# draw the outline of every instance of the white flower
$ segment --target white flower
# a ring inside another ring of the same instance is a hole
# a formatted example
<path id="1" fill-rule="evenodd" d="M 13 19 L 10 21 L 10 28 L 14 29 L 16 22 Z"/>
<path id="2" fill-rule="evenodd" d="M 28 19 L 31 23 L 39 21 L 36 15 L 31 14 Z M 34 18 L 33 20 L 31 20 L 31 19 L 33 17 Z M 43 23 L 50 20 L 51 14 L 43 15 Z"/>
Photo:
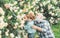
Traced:
<path id="1" fill-rule="evenodd" d="M 18 11 L 19 7 L 13 6 L 15 7 L 11 7 L 10 10 L 16 12 Z"/>
<path id="2" fill-rule="evenodd" d="M 19 9 L 19 7 L 16 8 Z"/>
<path id="3" fill-rule="evenodd" d="M 21 17 L 22 18 L 27 14 L 22 14 Z"/>
<path id="4" fill-rule="evenodd" d="M 14 38 L 14 34 L 12 33 L 10 33 L 10 37 L 13 38 Z"/>
<path id="5" fill-rule="evenodd" d="M 3 19 L 5 18 L 1 17 L 0 18 L 0 23 L 4 23 Z"/>
<path id="6" fill-rule="evenodd" d="M 19 8 L 19 7 L 14 6 L 13 9 L 14 12 L 17 12 Z"/>
<path id="7" fill-rule="evenodd" d="M 14 1 L 14 5 L 18 4 L 17 3 L 17 1 Z"/>
<path id="8" fill-rule="evenodd" d="M 13 4 L 9 3 L 9 4 L 11 7 L 14 6 Z"/>
<path id="9" fill-rule="evenodd" d="M 57 19 L 60 20 L 60 18 Z"/>
<path id="10" fill-rule="evenodd" d="M 35 3 L 37 3 L 41 0 L 34 0 Z"/>
<path id="11" fill-rule="evenodd" d="M 15 24 L 17 27 L 18 23 L 18 22 L 16 22 Z"/>
<path id="12" fill-rule="evenodd" d="M 22 0 L 17 0 L 20 1 L 24 1 Z"/>
<path id="13" fill-rule="evenodd" d="M 52 16 L 56 15 L 54 13 L 50 12 L 48 13 L 51 14 Z"/>
<path id="14" fill-rule="evenodd" d="M 52 6 L 50 3 L 48 6 L 48 10 L 49 10 L 53 7 Z"/>
<path id="15" fill-rule="evenodd" d="M 14 27 L 12 28 L 17 29 L 18 24 L 19 26 L 18 22 L 16 22 Z"/>
<path id="16" fill-rule="evenodd" d="M 25 1 L 21 1 L 20 4 L 22 6 L 24 2 Z"/>
<path id="17" fill-rule="evenodd" d="M 51 19 L 54 19 L 52 16 Z"/>
<path id="18" fill-rule="evenodd" d="M 21 20 L 21 16 L 19 15 L 17 15 L 17 20 L 21 21 L 19 20 Z"/>
<path id="19" fill-rule="evenodd" d="M 59 14 L 56 13 L 55 15 L 57 16 Z"/>
<path id="20" fill-rule="evenodd" d="M 11 7 L 10 4 L 4 4 L 5 8 L 8 9 Z"/>
<path id="21" fill-rule="evenodd" d="M 21 24 L 24 24 L 25 21 L 23 20 L 21 20 Z"/>
<path id="22" fill-rule="evenodd" d="M 4 16 L 2 16 L 0 17 L 4 19 Z"/>
<path id="23" fill-rule="evenodd" d="M 0 35 L 0 38 L 2 38 L 2 35 Z"/>
<path id="24" fill-rule="evenodd" d="M 35 8 L 38 9 L 40 7 L 38 6 Z"/>
<path id="25" fill-rule="evenodd" d="M 9 29 L 7 29 L 7 32 L 9 32 Z"/>
<path id="26" fill-rule="evenodd" d="M 14 12 L 17 12 L 19 10 L 14 10 Z"/>
<path id="27" fill-rule="evenodd" d="M 52 8 L 53 9 L 55 9 L 54 5 Z"/>
<path id="28" fill-rule="evenodd" d="M 35 6 L 32 6 L 28 5 L 29 9 L 33 8 Z"/>
<path id="29" fill-rule="evenodd" d="M 8 32 L 5 32 L 5 35 L 8 36 L 9 35 Z"/>
<path id="30" fill-rule="evenodd" d="M 0 14 L 4 15 L 5 12 L 4 11 L 0 6 Z"/>
<path id="31" fill-rule="evenodd" d="M 20 11 L 17 13 L 19 14 L 23 12 L 23 10 L 21 8 Z"/>
<path id="32" fill-rule="evenodd" d="M 51 21 L 49 22 L 53 24 L 54 22 L 54 18 L 52 16 L 49 21 Z"/>
<path id="33" fill-rule="evenodd" d="M 22 12 L 22 10 L 19 11 Z"/>
<path id="34" fill-rule="evenodd" d="M 8 19 L 11 19 L 12 17 L 13 16 L 8 16 Z"/>
<path id="35" fill-rule="evenodd" d="M 50 11 L 49 14 L 52 14 L 52 11 Z"/>
<path id="36" fill-rule="evenodd" d="M 41 0 L 36 0 L 39 1 Z"/>
<path id="37" fill-rule="evenodd" d="M 36 14 L 39 12 L 35 11 Z"/>
<path id="38" fill-rule="evenodd" d="M 18 10 L 20 8 L 15 6 L 14 5 L 13 10 Z"/>
<path id="39" fill-rule="evenodd" d="M 10 7 L 10 11 L 13 11 L 13 7 Z"/>
<path id="40" fill-rule="evenodd" d="M 0 29 L 2 29 L 8 25 L 8 23 L 5 23 L 3 20 L 3 18 L 0 18 Z"/>
<path id="41" fill-rule="evenodd" d="M 35 2 L 38 3 L 38 1 Z"/>
<path id="42" fill-rule="evenodd" d="M 34 13 L 31 9 L 29 12 L 30 15 L 30 13 Z"/>
<path id="43" fill-rule="evenodd" d="M 4 26 L 7 27 L 8 23 L 5 23 Z"/>
<path id="44" fill-rule="evenodd" d="M 50 23 L 52 23 L 53 25 L 54 21 L 55 20 L 50 19 L 50 21 L 49 19 Z"/>
<path id="45" fill-rule="evenodd" d="M 12 28 L 17 29 L 17 26 L 16 25 Z"/>
<path id="46" fill-rule="evenodd" d="M 41 12 L 44 12 L 43 8 L 42 10 L 41 8 Z"/>
<path id="47" fill-rule="evenodd" d="M 46 4 L 45 0 L 43 3 L 44 7 Z"/>
<path id="48" fill-rule="evenodd" d="M 0 23 L 0 29 L 3 29 L 4 27 L 4 23 Z"/>
<path id="49" fill-rule="evenodd" d="M 35 2 L 32 3 L 34 7 L 36 4 Z"/>
<path id="50" fill-rule="evenodd" d="M 14 38 L 19 38 L 17 36 Z"/>
<path id="51" fill-rule="evenodd" d="M 42 2 L 41 4 L 40 2 L 40 6 L 43 6 Z"/>
<path id="52" fill-rule="evenodd" d="M 23 12 L 28 12 L 28 10 L 29 9 L 25 8 L 24 7 Z M 30 7 L 29 8 L 30 10 Z"/>
<path id="53" fill-rule="evenodd" d="M 48 0 L 47 3 L 50 3 L 50 0 Z"/>
<path id="54" fill-rule="evenodd" d="M 2 32 L 0 29 L 0 36 Z"/>
<path id="55" fill-rule="evenodd" d="M 58 3 L 57 0 L 52 0 L 53 3 L 56 4 Z"/>
<path id="56" fill-rule="evenodd" d="M 56 14 L 53 13 L 50 15 L 54 16 Z"/>

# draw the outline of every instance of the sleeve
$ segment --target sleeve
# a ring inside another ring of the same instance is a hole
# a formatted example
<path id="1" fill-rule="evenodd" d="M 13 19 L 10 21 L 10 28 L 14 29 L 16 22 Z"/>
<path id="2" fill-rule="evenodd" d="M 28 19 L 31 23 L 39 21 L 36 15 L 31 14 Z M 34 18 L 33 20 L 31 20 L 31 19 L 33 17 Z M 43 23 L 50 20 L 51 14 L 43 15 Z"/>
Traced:
<path id="1" fill-rule="evenodd" d="M 34 24 L 34 22 L 33 20 L 30 24 L 30 27 L 31 29 Z"/>
<path id="2" fill-rule="evenodd" d="M 34 23 L 34 25 L 36 25 L 40 23 L 40 20 L 35 20 Z"/>
<path id="3" fill-rule="evenodd" d="M 36 19 L 34 22 L 34 25 L 38 24 L 37 23 Z"/>
<path id="4" fill-rule="evenodd" d="M 43 27 L 42 30 L 43 33 L 47 32 L 49 28 L 50 24 L 47 22 L 45 22 Z"/>
<path id="5" fill-rule="evenodd" d="M 27 30 L 28 30 L 28 24 L 27 26 L 28 22 L 29 21 L 25 21 L 24 25 L 24 29 Z"/>
<path id="6" fill-rule="evenodd" d="M 25 30 L 28 30 L 28 26 L 26 24 L 24 27 Z"/>

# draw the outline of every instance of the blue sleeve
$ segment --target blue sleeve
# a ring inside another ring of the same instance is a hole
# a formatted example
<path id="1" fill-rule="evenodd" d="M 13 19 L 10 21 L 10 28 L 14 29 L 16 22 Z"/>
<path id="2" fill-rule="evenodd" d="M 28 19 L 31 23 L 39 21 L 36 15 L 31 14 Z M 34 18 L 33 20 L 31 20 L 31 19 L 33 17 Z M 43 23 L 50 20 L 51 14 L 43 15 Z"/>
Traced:
<path id="1" fill-rule="evenodd" d="M 25 30 L 28 30 L 28 26 L 26 24 L 24 27 Z"/>
<path id="2" fill-rule="evenodd" d="M 50 29 L 50 24 L 47 22 L 45 22 L 43 27 L 42 30 L 43 33 L 47 32 L 48 29 Z"/>

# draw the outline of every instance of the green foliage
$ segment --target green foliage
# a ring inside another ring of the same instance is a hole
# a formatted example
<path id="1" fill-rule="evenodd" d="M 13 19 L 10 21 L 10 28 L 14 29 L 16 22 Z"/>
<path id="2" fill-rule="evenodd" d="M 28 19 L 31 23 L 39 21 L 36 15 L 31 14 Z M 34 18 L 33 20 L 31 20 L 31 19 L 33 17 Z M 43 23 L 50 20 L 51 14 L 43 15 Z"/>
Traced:
<path id="1" fill-rule="evenodd" d="M 53 30 L 55 37 L 55 38 L 59 38 L 60 36 L 60 20 L 59 23 L 55 25 L 53 25 L 51 26 Z"/>
<path id="2" fill-rule="evenodd" d="M 58 20 L 57 20 L 60 17 L 60 0 L 56 0 L 54 1 L 54 0 L 19 0 L 19 1 L 18 0 L 0 0 L 0 6 L 3 10 L 5 14 L 4 15 L 2 15 L 4 13 L 0 14 L 0 17 L 2 17 L 3 18 L 4 17 L 4 19 L 3 19 L 4 22 L 7 23 L 8 25 L 5 27 L 1 29 L 0 29 L 0 31 L 2 31 L 2 34 L 1 35 L 2 35 L 2 38 L 11 38 L 10 35 L 12 33 L 14 34 L 14 38 L 15 36 L 18 36 L 19 31 L 21 31 L 22 29 L 21 30 L 19 26 L 20 26 L 21 22 L 20 18 L 22 19 L 23 18 L 24 14 L 28 14 L 31 11 L 36 14 L 36 13 L 43 13 L 43 14 L 46 18 L 51 24 L 56 24 L 57 23 L 57 25 L 53 25 L 52 28 L 55 34 L 56 38 L 59 38 L 60 36 L 59 36 L 60 34 L 59 33 L 60 26 L 59 26 L 60 24 L 58 24 Z M 7 36 L 5 34 L 6 31 L 9 30 L 9 33 L 8 33 L 9 35 Z M 10 8 L 7 9 L 6 7 L 10 5 Z M 5 4 L 9 4 L 6 7 L 4 7 Z M 17 28 L 14 28 L 15 24 Z M 18 16 L 21 16 L 21 17 L 18 17 Z M 3 17 L 2 16 L 3 16 Z M 12 16 L 12 17 L 11 17 Z M 57 21 L 57 22 L 56 22 Z M 51 22 L 52 22 L 52 23 Z M 16 24 L 17 23 L 17 24 Z"/>

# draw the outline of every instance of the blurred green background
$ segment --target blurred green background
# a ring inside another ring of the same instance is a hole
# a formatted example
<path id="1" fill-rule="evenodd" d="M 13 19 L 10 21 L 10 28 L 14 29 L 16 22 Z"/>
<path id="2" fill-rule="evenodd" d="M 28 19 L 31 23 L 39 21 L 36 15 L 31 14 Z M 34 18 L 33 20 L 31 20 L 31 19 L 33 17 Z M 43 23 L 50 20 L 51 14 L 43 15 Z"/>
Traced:
<path id="1" fill-rule="evenodd" d="M 60 38 L 60 0 L 0 0 L 0 38 L 20 38 L 18 37 L 22 38 L 26 38 L 23 36 L 26 35 L 26 31 L 25 33 L 24 28 L 23 30 L 20 28 L 21 20 L 24 16 L 24 15 L 30 13 L 28 12 L 32 12 L 36 14 L 37 13 L 41 13 L 46 17 L 46 21 L 47 20 L 50 22 L 51 26 L 52 29 L 56 38 Z M 25 34 L 22 35 L 21 32 Z M 37 35 L 36 36 L 37 38 Z"/>

